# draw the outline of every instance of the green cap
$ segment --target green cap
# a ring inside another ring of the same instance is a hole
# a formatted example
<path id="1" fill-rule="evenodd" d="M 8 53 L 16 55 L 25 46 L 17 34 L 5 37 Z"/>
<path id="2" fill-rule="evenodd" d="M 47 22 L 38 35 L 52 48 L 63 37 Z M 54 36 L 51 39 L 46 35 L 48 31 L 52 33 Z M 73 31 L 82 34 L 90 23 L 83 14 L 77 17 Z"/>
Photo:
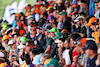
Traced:
<path id="1" fill-rule="evenodd" d="M 7 26 L 7 23 L 3 23 L 2 28 L 4 30 L 6 30 Z"/>
<path id="2" fill-rule="evenodd" d="M 57 32 L 55 39 L 59 39 L 62 35 L 64 33 L 59 32 L 58 34 Z"/>
<path id="3" fill-rule="evenodd" d="M 52 8 L 54 7 L 52 6 L 50 6 L 45 10 L 48 11 Z"/>
<path id="4" fill-rule="evenodd" d="M 50 32 L 55 32 L 59 33 L 59 30 L 57 28 L 53 28 L 50 30 L 47 31 Z"/>
<path id="5" fill-rule="evenodd" d="M 50 66 L 59 67 L 59 65 L 58 61 L 54 58 L 49 58 L 51 59 L 47 59 L 44 63 L 44 67 Z"/>
<path id="6" fill-rule="evenodd" d="M 20 38 L 21 42 L 26 42 L 27 40 L 27 38 L 23 36 L 23 37 Z"/>
<path id="7" fill-rule="evenodd" d="M 67 16 L 67 13 L 62 11 L 59 15 L 63 15 Z"/>

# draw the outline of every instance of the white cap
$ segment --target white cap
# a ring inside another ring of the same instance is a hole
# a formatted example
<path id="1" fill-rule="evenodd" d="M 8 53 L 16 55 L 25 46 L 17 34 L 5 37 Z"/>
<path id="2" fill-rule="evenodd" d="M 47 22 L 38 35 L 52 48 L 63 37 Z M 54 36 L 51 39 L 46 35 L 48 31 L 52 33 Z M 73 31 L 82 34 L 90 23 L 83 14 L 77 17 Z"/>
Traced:
<path id="1" fill-rule="evenodd" d="M 28 19 L 33 18 L 33 17 L 34 16 L 30 15 L 26 18 Z"/>
<path id="2" fill-rule="evenodd" d="M 57 40 L 56 38 L 55 43 L 60 43 L 61 42 L 58 38 Z"/>
<path id="3" fill-rule="evenodd" d="M 24 46 L 22 42 L 19 46 L 16 47 L 19 49 L 25 48 L 25 44 Z"/>
<path id="4" fill-rule="evenodd" d="M 8 43 L 8 45 L 10 45 L 14 44 L 14 41 L 12 40 L 11 39 Z"/>
<path id="5" fill-rule="evenodd" d="M 81 20 L 81 17 L 84 21 L 84 16 L 81 16 L 77 17 L 74 21 L 74 22 L 78 22 L 80 18 Z"/>
<path id="6" fill-rule="evenodd" d="M 5 57 L 4 54 L 5 53 L 0 52 L 0 57 Z"/>

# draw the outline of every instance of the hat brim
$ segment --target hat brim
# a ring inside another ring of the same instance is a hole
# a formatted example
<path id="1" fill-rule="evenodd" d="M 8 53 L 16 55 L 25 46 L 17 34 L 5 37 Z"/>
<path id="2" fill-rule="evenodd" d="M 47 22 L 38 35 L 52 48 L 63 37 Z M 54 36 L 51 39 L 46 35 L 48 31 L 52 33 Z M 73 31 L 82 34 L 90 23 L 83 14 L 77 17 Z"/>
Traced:
<path id="1" fill-rule="evenodd" d="M 74 22 L 78 22 L 80 20 L 75 19 L 77 20 L 74 20 Z"/>
<path id="2" fill-rule="evenodd" d="M 58 39 L 54 41 L 56 42 L 54 43 L 58 43 L 62 42 Z"/>
<path id="3" fill-rule="evenodd" d="M 18 46 L 16 47 L 19 49 L 25 48 L 25 44 L 24 46 L 22 43 Z"/>
<path id="4" fill-rule="evenodd" d="M 89 49 L 87 48 L 89 47 L 85 47 L 81 49 L 86 50 Z"/>
<path id="5" fill-rule="evenodd" d="M 59 39 L 60 37 L 61 36 L 56 36 L 55 39 Z"/>
<path id="6" fill-rule="evenodd" d="M 46 21 L 49 21 L 51 19 L 47 18 Z"/>

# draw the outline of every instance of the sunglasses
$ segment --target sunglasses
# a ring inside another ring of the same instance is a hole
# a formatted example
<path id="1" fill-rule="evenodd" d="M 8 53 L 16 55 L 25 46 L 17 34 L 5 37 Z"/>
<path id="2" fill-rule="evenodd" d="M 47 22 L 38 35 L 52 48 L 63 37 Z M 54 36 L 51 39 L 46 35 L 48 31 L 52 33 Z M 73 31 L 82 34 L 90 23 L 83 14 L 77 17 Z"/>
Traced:
<path id="1" fill-rule="evenodd" d="M 96 6 L 98 6 L 97 4 Z"/>

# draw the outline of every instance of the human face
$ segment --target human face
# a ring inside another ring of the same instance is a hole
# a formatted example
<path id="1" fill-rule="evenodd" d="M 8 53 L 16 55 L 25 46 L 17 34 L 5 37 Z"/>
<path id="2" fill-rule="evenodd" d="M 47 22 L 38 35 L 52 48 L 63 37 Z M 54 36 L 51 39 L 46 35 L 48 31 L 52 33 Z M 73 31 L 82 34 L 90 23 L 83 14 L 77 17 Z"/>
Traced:
<path id="1" fill-rule="evenodd" d="M 69 44 L 67 40 L 65 40 L 64 45 L 65 48 L 68 48 L 69 46 Z"/>
<path id="2" fill-rule="evenodd" d="M 7 44 L 8 44 L 8 39 L 4 40 L 4 43 Z"/>
<path id="3" fill-rule="evenodd" d="M 91 56 L 91 50 L 90 49 L 86 49 L 85 52 L 88 57 Z"/>
<path id="4" fill-rule="evenodd" d="M 75 16 L 73 15 L 71 17 L 73 21 L 75 18 Z"/>
<path id="5" fill-rule="evenodd" d="M 100 59 L 100 48 L 98 48 L 98 52 L 97 50 L 99 61 Z"/>
<path id="6" fill-rule="evenodd" d="M 96 26 L 95 25 L 91 25 L 90 27 L 94 32 L 96 30 Z"/>
<path id="7" fill-rule="evenodd" d="M 95 6 L 97 10 L 100 9 L 100 2 L 99 2 L 95 4 Z"/>
<path id="8" fill-rule="evenodd" d="M 73 46 L 74 46 L 74 41 L 71 37 L 70 41 L 70 45 Z"/>
<path id="9" fill-rule="evenodd" d="M 43 32 L 39 29 L 37 29 L 37 33 L 41 34 L 39 33 Z"/>
<path id="10" fill-rule="evenodd" d="M 89 28 L 87 25 L 87 21 L 85 21 L 84 24 L 85 27 L 88 28 Z"/>
<path id="11" fill-rule="evenodd" d="M 50 36 L 53 37 L 55 37 L 55 33 L 54 32 L 50 32 Z"/>
<path id="12" fill-rule="evenodd" d="M 43 55 L 41 58 L 41 64 L 45 64 L 44 63 L 46 59 L 45 55 L 44 57 Z"/>
<path id="13" fill-rule="evenodd" d="M 31 61 L 33 61 L 34 55 L 33 56 L 32 52 L 30 52 L 30 57 Z"/>
<path id="14" fill-rule="evenodd" d="M 79 22 L 78 20 L 77 25 L 80 25 L 80 21 Z"/>
<path id="15" fill-rule="evenodd" d="M 65 7 L 69 7 L 69 4 L 67 3 L 66 2 Z"/>
<path id="16" fill-rule="evenodd" d="M 81 47 L 77 45 L 75 48 L 75 50 L 79 53 L 81 53 L 82 49 Z"/>
<path id="17" fill-rule="evenodd" d="M 63 43 L 60 39 L 60 41 L 57 45 L 58 47 L 63 48 L 64 45 L 64 41 Z"/>
<path id="18" fill-rule="evenodd" d="M 49 35 L 48 31 L 45 31 L 45 35 Z"/>
<path id="19" fill-rule="evenodd" d="M 54 22 L 54 19 L 50 19 L 49 21 L 50 23 Z"/>
<path id="20" fill-rule="evenodd" d="M 73 8 L 77 8 L 78 5 L 77 4 L 73 4 L 72 7 Z"/>

